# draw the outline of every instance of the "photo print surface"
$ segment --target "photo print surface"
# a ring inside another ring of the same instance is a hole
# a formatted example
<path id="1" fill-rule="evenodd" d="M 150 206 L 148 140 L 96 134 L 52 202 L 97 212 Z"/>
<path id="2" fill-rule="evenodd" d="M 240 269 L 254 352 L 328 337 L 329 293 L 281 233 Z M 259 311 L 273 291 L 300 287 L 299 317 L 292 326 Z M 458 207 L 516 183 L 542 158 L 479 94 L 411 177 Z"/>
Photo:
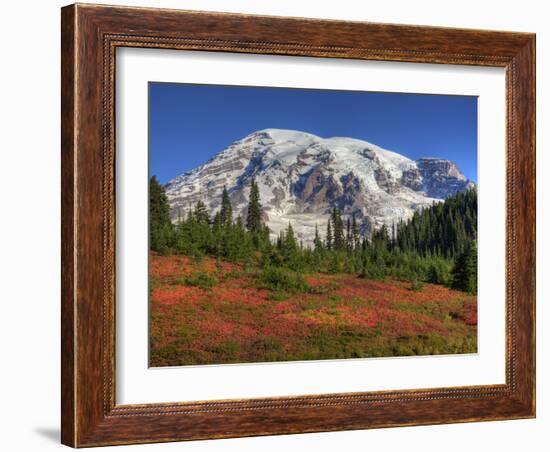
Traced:
<path id="1" fill-rule="evenodd" d="M 149 363 L 150 367 L 461 354 L 477 353 L 477 96 L 468 96 L 165 83 L 149 82 Z"/>

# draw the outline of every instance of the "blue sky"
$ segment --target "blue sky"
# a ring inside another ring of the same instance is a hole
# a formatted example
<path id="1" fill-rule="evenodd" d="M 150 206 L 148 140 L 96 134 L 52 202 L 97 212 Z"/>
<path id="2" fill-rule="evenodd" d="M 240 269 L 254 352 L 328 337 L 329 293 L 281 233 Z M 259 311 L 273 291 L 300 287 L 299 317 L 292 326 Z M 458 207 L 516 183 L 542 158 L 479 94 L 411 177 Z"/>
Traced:
<path id="1" fill-rule="evenodd" d="M 199 166 L 233 142 L 257 130 L 268 128 L 276 128 L 300 130 L 323 137 L 344 136 L 365 140 L 413 159 L 424 157 L 437 157 L 453 160 L 468 178 L 477 182 L 477 98 L 473 96 L 457 96 L 278 88 L 161 83 L 151 82 L 149 86 L 149 139 L 150 173 L 164 183 L 186 171 Z"/>

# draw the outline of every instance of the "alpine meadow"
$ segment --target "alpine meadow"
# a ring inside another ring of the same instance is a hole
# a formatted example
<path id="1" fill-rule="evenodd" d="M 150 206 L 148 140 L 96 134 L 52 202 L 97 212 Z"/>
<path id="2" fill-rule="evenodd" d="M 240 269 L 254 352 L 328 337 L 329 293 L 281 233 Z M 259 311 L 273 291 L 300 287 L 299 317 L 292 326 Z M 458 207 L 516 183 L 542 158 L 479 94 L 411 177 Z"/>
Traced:
<path id="1" fill-rule="evenodd" d="M 153 367 L 216 364 L 477 353 L 477 101 L 474 97 L 150 83 L 149 277 L 150 318 L 149 365 Z"/>

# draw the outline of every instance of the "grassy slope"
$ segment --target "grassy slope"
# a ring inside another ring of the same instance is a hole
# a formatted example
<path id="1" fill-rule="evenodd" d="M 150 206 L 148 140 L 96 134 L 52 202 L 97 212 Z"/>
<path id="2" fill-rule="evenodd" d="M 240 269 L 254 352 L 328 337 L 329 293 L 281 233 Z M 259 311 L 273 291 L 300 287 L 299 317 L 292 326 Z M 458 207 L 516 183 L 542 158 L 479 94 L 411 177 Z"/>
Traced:
<path id="1" fill-rule="evenodd" d="M 420 290 L 412 290 L 410 283 L 399 281 L 377 281 L 361 279 L 353 275 L 306 275 L 306 286 L 287 290 L 266 284 L 259 269 L 245 269 L 241 266 L 206 258 L 197 263 L 186 257 L 153 255 L 151 261 L 151 365 L 155 366 L 348 358 L 465 353 L 477 352 L 477 300 L 475 296 L 436 285 L 425 284 Z"/>

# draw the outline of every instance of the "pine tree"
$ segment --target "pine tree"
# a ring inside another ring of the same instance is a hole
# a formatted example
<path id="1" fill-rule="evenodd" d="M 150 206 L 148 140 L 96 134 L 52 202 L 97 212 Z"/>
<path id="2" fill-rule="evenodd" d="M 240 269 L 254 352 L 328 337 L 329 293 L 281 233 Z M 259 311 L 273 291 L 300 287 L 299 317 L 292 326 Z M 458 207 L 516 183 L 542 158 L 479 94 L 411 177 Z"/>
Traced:
<path id="1" fill-rule="evenodd" d="M 285 235 L 285 243 L 288 249 L 289 248 L 294 250 L 297 248 L 297 244 L 293 229 L 291 223 L 289 222 Z"/>
<path id="2" fill-rule="evenodd" d="M 358 250 L 360 246 L 360 242 L 359 231 L 355 215 L 355 212 L 352 216 L 351 232 L 352 236 L 352 247 L 354 250 Z"/>
<path id="3" fill-rule="evenodd" d="M 261 218 L 262 214 L 262 205 L 261 207 L 259 189 L 253 177 L 251 180 L 249 201 L 246 222 L 246 226 L 247 230 L 251 232 L 256 233 L 260 232 L 262 224 Z"/>
<path id="4" fill-rule="evenodd" d="M 152 176 L 150 180 L 149 191 L 149 196 L 150 200 L 149 204 L 150 216 L 150 221 L 152 225 L 157 225 L 162 226 L 170 223 L 170 211 L 166 194 L 164 189 L 155 176 Z"/>
<path id="5" fill-rule="evenodd" d="M 213 246 L 214 253 L 217 259 L 222 255 L 226 248 L 226 237 L 227 231 L 224 227 L 222 230 L 221 214 L 218 211 L 214 216 L 212 223 L 212 227 L 213 241 L 214 241 Z"/>
<path id="6" fill-rule="evenodd" d="M 441 203 L 435 203 L 431 206 L 415 213 L 411 219 L 406 222 L 400 221 L 392 233 L 393 241 L 393 246 L 402 251 L 414 251 L 423 256 L 431 254 L 437 254 L 447 258 L 454 258 L 464 250 L 468 241 L 474 240 L 477 233 L 477 192 L 474 188 L 468 190 L 464 193 L 460 192 Z"/>
<path id="7" fill-rule="evenodd" d="M 226 186 L 223 187 L 222 197 L 220 213 L 220 221 L 222 226 L 225 227 L 229 226 L 232 222 L 232 207 Z"/>
<path id="8" fill-rule="evenodd" d="M 342 220 L 340 211 L 334 206 L 332 216 L 332 220 L 334 229 L 333 236 L 333 248 L 336 250 L 341 250 L 345 248 L 345 242 L 343 221 Z"/>
<path id="9" fill-rule="evenodd" d="M 236 220 L 235 223 L 235 227 L 240 230 L 244 230 L 243 221 L 241 216 L 239 215 Z"/>
<path id="10" fill-rule="evenodd" d="M 326 246 L 327 250 L 332 250 L 333 248 L 333 238 L 331 224 L 331 219 L 330 216 L 327 222 L 326 239 Z"/>
<path id="11" fill-rule="evenodd" d="M 278 250 L 282 250 L 283 246 L 284 236 L 284 231 L 281 230 L 277 236 L 276 243 L 276 247 Z"/>
<path id="12" fill-rule="evenodd" d="M 366 251 L 367 251 L 369 243 L 368 244 L 368 240 L 366 236 L 366 235 L 362 237 L 361 244 L 361 251 L 365 252 Z"/>
<path id="13" fill-rule="evenodd" d="M 151 249 L 162 253 L 166 252 L 171 243 L 173 232 L 173 227 L 170 218 L 170 210 L 166 194 L 164 189 L 155 176 L 151 176 L 149 187 L 149 218 L 150 240 L 150 245 Z"/>
<path id="14" fill-rule="evenodd" d="M 209 224 L 209 215 L 205 204 L 200 199 L 196 204 L 193 214 L 197 223 L 202 224 Z"/>
<path id="15" fill-rule="evenodd" d="M 467 243 L 463 252 L 457 256 L 452 273 L 453 280 L 452 284 L 453 288 L 474 294 L 477 293 L 477 245 L 475 241 L 471 241 Z"/>
<path id="16" fill-rule="evenodd" d="M 314 245 L 314 249 L 317 251 L 321 251 L 323 248 L 323 244 L 321 239 L 319 235 L 317 224 L 316 223 L 315 228 Z"/>
<path id="17" fill-rule="evenodd" d="M 298 250 L 298 244 L 295 237 L 293 229 L 289 221 L 288 226 L 284 235 L 282 246 L 284 255 L 287 260 L 291 260 L 295 258 Z"/>
<path id="18" fill-rule="evenodd" d="M 352 243 L 351 225 L 351 221 L 349 217 L 348 216 L 346 223 L 346 230 L 345 245 L 348 250 L 350 250 L 353 248 Z"/>

